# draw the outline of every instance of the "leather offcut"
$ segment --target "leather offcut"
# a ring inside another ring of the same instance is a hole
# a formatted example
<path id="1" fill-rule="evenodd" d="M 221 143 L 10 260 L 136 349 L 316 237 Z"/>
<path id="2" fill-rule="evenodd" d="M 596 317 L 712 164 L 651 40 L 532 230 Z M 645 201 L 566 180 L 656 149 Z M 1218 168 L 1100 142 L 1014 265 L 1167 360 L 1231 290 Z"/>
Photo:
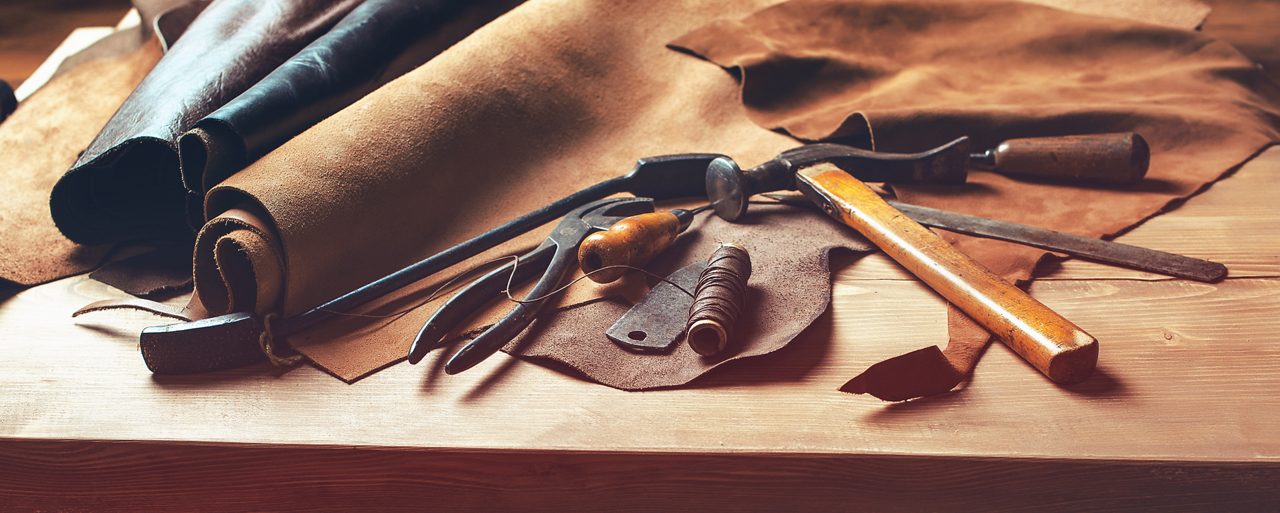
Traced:
<path id="1" fill-rule="evenodd" d="M 0 245 L 0 279 L 20 285 L 29 286 L 93 269 L 105 258 L 110 248 L 104 245 L 79 245 L 59 234 L 51 218 L 48 194 L 54 184 L 161 56 L 160 47 L 152 40 L 142 40 L 138 29 L 119 33 L 106 42 L 111 48 L 62 71 L 24 101 L 8 120 L 0 125 L 0 155 L 5 160 L 0 167 L 0 178 L 6 185 L 6 193 L 0 195 L 0 234 L 6 242 Z"/>
<path id="2" fill-rule="evenodd" d="M 965 187 L 897 185 L 894 192 L 906 202 L 1096 237 L 1113 237 L 1202 189 L 1277 140 L 1280 116 L 1278 87 L 1233 47 L 1210 36 L 1181 28 L 1076 13 L 1017 2 L 812 1 L 792 0 L 739 19 L 725 18 L 681 37 L 672 44 L 734 71 L 742 80 L 742 102 L 753 121 L 807 140 L 838 140 L 886 151 L 909 152 L 927 148 L 969 134 L 977 147 L 990 147 L 1009 138 L 1128 131 L 1140 132 L 1152 145 L 1148 179 L 1132 189 L 1111 189 L 1074 184 L 1024 181 L 989 172 L 973 172 Z M 1013 244 L 943 233 L 959 249 L 1010 281 L 1025 283 L 1047 252 Z M 987 339 L 973 321 L 957 322 L 958 311 L 951 309 L 951 345 L 943 356 L 963 375 L 970 374 Z M 949 377 L 927 391 L 901 378 L 868 380 L 846 386 L 898 400 L 948 391 L 955 382 Z M 1161 22 L 1160 16 L 1128 16 L 1134 19 Z M 872 380 L 884 389 L 870 392 Z M 1108 341 L 1102 340 L 1102 366 Z"/>
<path id="3" fill-rule="evenodd" d="M 622 348 L 608 339 L 604 332 L 633 305 L 634 301 L 608 293 L 607 288 L 596 293 L 604 299 L 581 303 L 542 318 L 503 350 L 526 359 L 554 362 L 569 366 L 595 382 L 625 390 L 649 390 L 683 385 L 729 362 L 766 355 L 782 349 L 828 309 L 831 299 L 830 253 L 838 248 L 859 253 L 873 251 L 875 247 L 847 227 L 828 221 L 820 211 L 781 204 L 757 204 L 736 224 L 708 214 L 701 218 L 647 269 L 663 276 L 694 262 L 706 260 L 722 243 L 733 243 L 751 254 L 752 270 L 742 313 L 730 331 L 732 338 L 726 349 L 712 356 L 702 356 L 684 340 L 662 355 L 636 353 Z M 644 278 L 634 273 L 624 279 L 635 280 Z M 683 324 L 688 318 L 682 317 L 670 321 Z"/>

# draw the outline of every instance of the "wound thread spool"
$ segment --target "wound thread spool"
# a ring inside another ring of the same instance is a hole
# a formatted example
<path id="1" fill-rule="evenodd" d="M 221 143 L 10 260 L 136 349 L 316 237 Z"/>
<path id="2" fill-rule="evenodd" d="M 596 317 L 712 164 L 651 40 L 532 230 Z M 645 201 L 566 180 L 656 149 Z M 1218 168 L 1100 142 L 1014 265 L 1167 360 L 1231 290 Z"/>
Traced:
<path id="1" fill-rule="evenodd" d="M 708 258 L 708 264 L 699 277 L 686 326 L 688 343 L 695 352 L 705 356 L 715 355 L 726 348 L 734 327 L 744 307 L 748 290 L 747 285 L 751 272 L 750 257 L 746 250 L 731 244 L 723 244 Z"/>

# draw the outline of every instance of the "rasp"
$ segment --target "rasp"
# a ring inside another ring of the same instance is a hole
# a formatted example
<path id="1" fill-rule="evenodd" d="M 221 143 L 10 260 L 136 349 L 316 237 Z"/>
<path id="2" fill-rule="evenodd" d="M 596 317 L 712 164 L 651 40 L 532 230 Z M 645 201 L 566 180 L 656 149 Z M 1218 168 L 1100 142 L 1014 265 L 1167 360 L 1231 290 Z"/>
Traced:
<path id="1" fill-rule="evenodd" d="M 1079 236 L 1052 230 L 893 201 L 888 201 L 892 206 L 923 225 L 964 234 L 1018 243 L 1042 249 L 1059 252 L 1099 262 L 1165 275 L 1205 282 L 1214 282 L 1224 278 L 1228 271 L 1225 265 L 1219 263 L 1106 240 Z"/>

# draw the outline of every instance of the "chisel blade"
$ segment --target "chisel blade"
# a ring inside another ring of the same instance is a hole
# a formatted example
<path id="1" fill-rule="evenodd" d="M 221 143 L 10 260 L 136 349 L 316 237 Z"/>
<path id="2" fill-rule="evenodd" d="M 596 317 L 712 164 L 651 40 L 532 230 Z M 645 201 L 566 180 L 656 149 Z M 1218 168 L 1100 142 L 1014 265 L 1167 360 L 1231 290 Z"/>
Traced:
<path id="1" fill-rule="evenodd" d="M 642 301 L 634 306 L 606 331 L 606 336 L 621 347 L 639 352 L 667 352 L 682 338 L 693 298 L 668 282 L 659 282 Z M 700 274 L 707 265 L 704 260 L 684 267 L 670 274 L 666 279 L 691 292 L 696 288 Z"/>

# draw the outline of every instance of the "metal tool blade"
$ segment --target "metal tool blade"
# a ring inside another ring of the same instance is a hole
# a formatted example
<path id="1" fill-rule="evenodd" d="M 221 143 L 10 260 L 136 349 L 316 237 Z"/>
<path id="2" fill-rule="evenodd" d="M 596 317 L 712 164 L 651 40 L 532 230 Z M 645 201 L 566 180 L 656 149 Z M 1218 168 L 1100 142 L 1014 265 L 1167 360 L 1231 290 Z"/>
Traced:
<path id="1" fill-rule="evenodd" d="M 670 283 L 660 281 L 640 303 L 636 304 L 606 331 L 606 337 L 626 349 L 645 352 L 666 352 L 678 342 L 683 334 L 693 298 Z M 684 267 L 665 277 L 691 293 L 696 286 L 700 275 L 707 265 L 704 260 Z"/>
<path id="2" fill-rule="evenodd" d="M 960 233 L 1013 242 L 1043 249 L 1065 253 L 1087 259 L 1154 273 L 1205 282 L 1213 282 L 1223 279 L 1227 274 L 1227 268 L 1219 263 L 1116 242 L 1074 235 L 1047 229 L 990 219 L 893 201 L 888 201 L 891 205 L 921 224 Z"/>

